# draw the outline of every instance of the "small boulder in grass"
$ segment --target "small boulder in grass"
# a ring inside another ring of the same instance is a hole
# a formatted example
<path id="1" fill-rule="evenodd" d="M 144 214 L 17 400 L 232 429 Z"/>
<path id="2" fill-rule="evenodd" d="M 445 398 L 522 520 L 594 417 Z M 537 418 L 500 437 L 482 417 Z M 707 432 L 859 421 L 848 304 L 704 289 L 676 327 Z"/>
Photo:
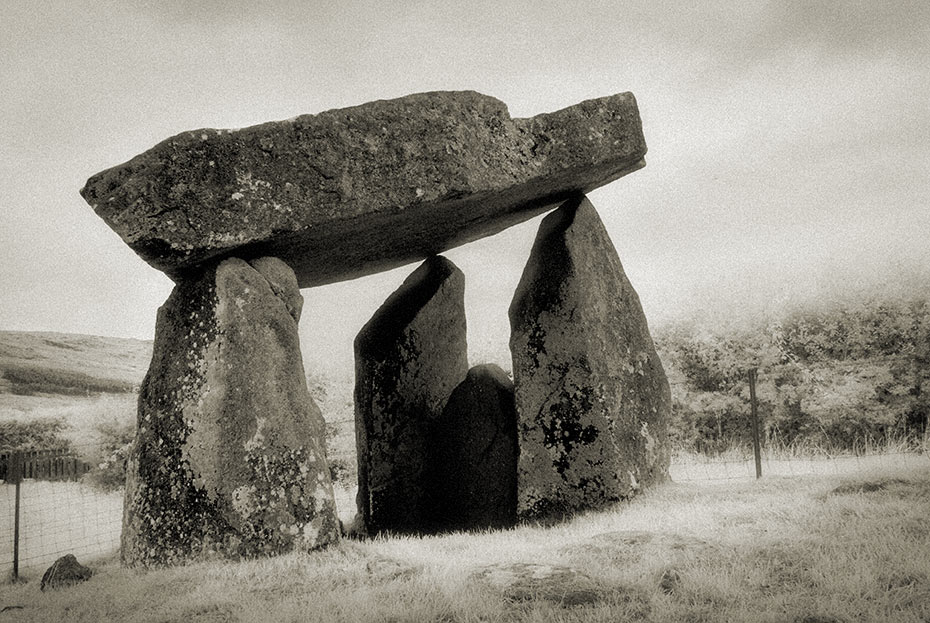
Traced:
<path id="1" fill-rule="evenodd" d="M 42 590 L 59 588 L 79 583 L 87 580 L 93 575 L 93 571 L 89 568 L 80 564 L 73 554 L 69 554 L 60 558 L 53 563 L 45 573 L 42 578 L 40 588 Z"/>
<path id="2" fill-rule="evenodd" d="M 596 604 L 602 600 L 601 588 L 593 579 L 582 572 L 573 568 L 564 566 L 533 563 L 514 563 L 512 564 L 495 564 L 480 569 L 475 575 L 487 584 L 501 592 L 505 598 L 511 601 L 548 601 L 566 607 L 582 606 Z"/>

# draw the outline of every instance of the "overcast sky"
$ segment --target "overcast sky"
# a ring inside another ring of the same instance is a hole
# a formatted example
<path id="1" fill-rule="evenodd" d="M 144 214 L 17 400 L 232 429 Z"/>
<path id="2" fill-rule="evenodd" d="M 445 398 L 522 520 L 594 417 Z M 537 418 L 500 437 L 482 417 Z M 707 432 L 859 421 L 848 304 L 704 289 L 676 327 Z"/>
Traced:
<path id="1" fill-rule="evenodd" d="M 205 127 L 238 127 L 423 91 L 472 89 L 504 100 L 515 118 L 555 110 L 587 99 L 631 90 L 638 98 L 648 148 L 647 167 L 591 194 L 653 327 L 697 314 L 722 319 L 758 316 L 797 302 L 904 289 L 930 275 L 930 2 L 910 1 L 681 2 L 563 1 L 412 2 L 183 0 L 43 1 L 0 0 L 0 287 L 0 329 L 64 331 L 151 339 L 156 310 L 170 292 L 171 282 L 134 255 L 77 194 L 89 176 L 138 154 L 175 133 Z M 467 273 L 469 334 L 474 360 L 506 357 L 507 308 L 537 227 L 539 219 L 447 254 Z M 301 334 L 308 367 L 351 367 L 354 334 L 414 265 L 384 275 L 308 290 Z"/>

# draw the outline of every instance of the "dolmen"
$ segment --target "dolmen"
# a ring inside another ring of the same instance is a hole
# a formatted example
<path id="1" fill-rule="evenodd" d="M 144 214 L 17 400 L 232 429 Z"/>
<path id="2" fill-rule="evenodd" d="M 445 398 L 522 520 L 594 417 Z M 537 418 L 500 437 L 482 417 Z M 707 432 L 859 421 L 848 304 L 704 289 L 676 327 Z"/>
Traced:
<path id="1" fill-rule="evenodd" d="M 669 389 L 639 302 L 599 216 L 584 194 L 644 166 L 645 144 L 635 99 L 628 93 L 590 100 L 556 112 L 515 120 L 501 101 L 473 92 L 432 92 L 238 129 L 184 131 L 121 165 L 92 176 L 80 193 L 102 219 L 144 260 L 173 279 L 176 286 L 158 313 L 153 359 L 140 392 L 136 438 L 128 461 L 121 555 L 126 566 L 159 566 L 212 557 L 236 558 L 326 547 L 341 538 L 325 449 L 323 415 L 308 393 L 296 330 L 304 300 L 299 290 L 423 261 L 355 338 L 359 518 L 367 533 L 422 533 L 507 527 L 522 519 L 543 519 L 610 504 L 668 477 Z M 510 309 L 513 378 L 495 364 L 468 364 L 464 296 L 466 276 L 440 253 L 497 232 L 547 211 Z"/>

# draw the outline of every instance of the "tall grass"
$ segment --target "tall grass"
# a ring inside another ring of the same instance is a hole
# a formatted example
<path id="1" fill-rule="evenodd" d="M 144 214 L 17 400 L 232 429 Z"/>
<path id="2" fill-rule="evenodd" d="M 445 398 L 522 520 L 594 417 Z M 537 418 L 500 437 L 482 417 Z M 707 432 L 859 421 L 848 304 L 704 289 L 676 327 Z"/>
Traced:
<path id="1" fill-rule="evenodd" d="M 776 438 L 766 440 L 760 447 L 762 458 L 768 460 L 823 459 L 848 456 L 867 456 L 909 453 L 923 453 L 930 450 L 930 435 L 919 438 L 912 435 L 898 434 L 890 434 L 880 437 L 859 437 L 848 440 L 841 445 L 834 445 L 810 438 L 796 439 L 786 443 Z M 718 451 L 709 454 L 696 452 L 688 448 L 673 448 L 673 462 L 716 461 L 737 461 L 751 459 L 754 455 L 752 443 L 735 441 Z"/>
<path id="2" fill-rule="evenodd" d="M 88 583 L 53 593 L 39 593 L 37 582 L 0 588 L 0 605 L 23 606 L 14 616 L 21 621 L 432 621 L 455 622 L 500 621 L 739 621 L 750 623 L 785 621 L 927 621 L 930 614 L 930 460 L 912 467 L 888 465 L 881 471 L 845 476 L 768 479 L 722 485 L 667 484 L 605 511 L 585 513 L 556 526 L 525 525 L 510 530 L 420 538 L 380 538 L 363 542 L 347 541 L 326 551 L 241 562 L 205 562 L 179 568 L 144 572 L 121 569 L 113 559 L 93 563 L 98 572 Z M 584 599 L 563 599 L 548 588 L 514 593 L 488 580 L 488 568 L 507 569 L 517 562 L 543 576 L 546 569 L 559 571 L 563 583 L 584 587 Z"/>

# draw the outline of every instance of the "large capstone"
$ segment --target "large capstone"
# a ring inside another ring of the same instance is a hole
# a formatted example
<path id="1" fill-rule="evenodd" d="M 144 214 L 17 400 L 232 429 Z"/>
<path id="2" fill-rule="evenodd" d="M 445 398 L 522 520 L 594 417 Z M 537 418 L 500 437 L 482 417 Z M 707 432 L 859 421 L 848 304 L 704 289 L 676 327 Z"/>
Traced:
<path id="1" fill-rule="evenodd" d="M 543 220 L 510 309 L 511 339 L 516 405 L 519 420 L 518 513 L 528 517 L 558 515 L 631 497 L 641 487 L 667 478 L 669 459 L 667 424 L 670 412 L 670 388 L 652 341 L 638 297 L 624 273 L 617 254 L 594 207 L 585 197 L 570 200 Z"/>
<path id="2" fill-rule="evenodd" d="M 508 527 L 516 522 L 517 427 L 513 383 L 501 368 L 492 364 L 474 366 L 452 394 L 441 416 L 435 423 L 432 442 L 432 490 L 435 496 L 435 526 L 441 530 L 465 530 Z"/>
<path id="3" fill-rule="evenodd" d="M 91 177 L 80 194 L 140 257 L 176 280 L 208 260 L 231 255 L 249 259 L 266 255 L 281 258 L 294 268 L 301 287 L 348 279 L 399 266 L 500 231 L 557 205 L 573 194 L 599 187 L 643 166 L 646 149 L 635 99 L 627 93 L 586 101 L 562 110 L 525 119 L 512 119 L 502 101 L 473 92 L 424 93 L 235 130 L 202 129 L 175 135 L 129 161 Z"/>
<path id="4" fill-rule="evenodd" d="M 320 411 L 308 393 L 298 341 L 297 324 L 302 300 L 292 271 L 280 260 L 266 257 L 251 263 L 232 257 L 177 285 L 158 313 L 153 359 L 140 391 L 137 434 L 129 460 L 122 537 L 122 561 L 129 566 L 157 566 L 214 556 L 233 558 L 319 548 L 338 540 L 339 528 L 323 441 L 324 425 Z"/>
<path id="5" fill-rule="evenodd" d="M 442 256 L 433 256 L 418 267 L 386 301 L 363 328 L 355 340 L 356 374 L 355 403 L 358 465 L 358 510 L 369 534 L 385 531 L 413 533 L 426 531 L 431 521 L 433 500 L 429 490 L 430 432 L 432 423 L 439 418 L 453 390 L 463 379 L 468 371 L 464 301 L 464 274 Z"/>

